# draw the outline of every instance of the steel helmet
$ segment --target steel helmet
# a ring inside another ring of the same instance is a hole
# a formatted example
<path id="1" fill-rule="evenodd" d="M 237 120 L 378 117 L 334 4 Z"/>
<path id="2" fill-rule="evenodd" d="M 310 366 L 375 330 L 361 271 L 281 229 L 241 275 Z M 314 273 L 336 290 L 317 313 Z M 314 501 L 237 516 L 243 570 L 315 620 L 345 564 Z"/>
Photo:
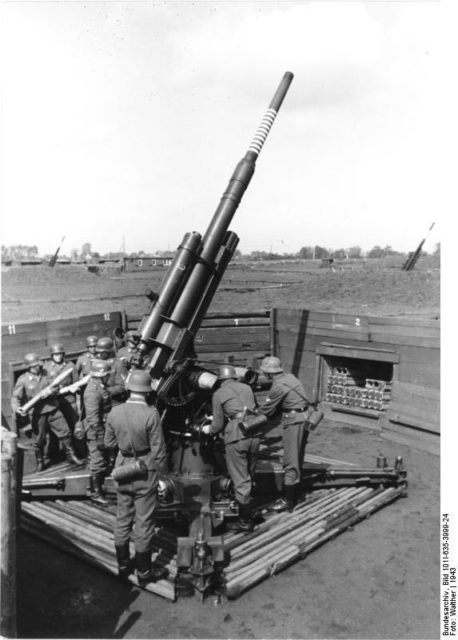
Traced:
<path id="1" fill-rule="evenodd" d="M 33 353 L 29 353 L 24 356 L 24 361 L 27 366 L 27 368 L 30 368 L 34 366 L 39 365 L 41 366 L 42 363 L 37 354 Z"/>
<path id="2" fill-rule="evenodd" d="M 58 343 L 54 343 L 50 348 L 50 353 L 51 355 L 56 354 L 64 354 L 65 352 L 65 350 L 62 344 Z"/>
<path id="3" fill-rule="evenodd" d="M 92 346 L 96 346 L 98 341 L 98 337 L 94 335 L 93 335 L 86 337 L 86 344 L 88 347 Z"/>
<path id="4" fill-rule="evenodd" d="M 98 338 L 96 345 L 96 351 L 100 353 L 104 352 L 108 353 L 112 353 L 114 348 L 114 344 L 112 339 L 108 337 L 103 337 L 99 339 Z"/>
<path id="5" fill-rule="evenodd" d="M 238 376 L 234 367 L 230 365 L 224 365 L 219 368 L 218 377 L 218 381 L 220 381 L 228 379 L 237 379 Z"/>
<path id="6" fill-rule="evenodd" d="M 151 378 L 148 372 L 141 370 L 132 370 L 129 375 L 126 382 L 126 386 L 127 390 L 138 392 L 148 392 L 152 391 L 151 382 Z"/>
<path id="7" fill-rule="evenodd" d="M 91 377 L 103 377 L 111 372 L 111 366 L 108 361 L 98 360 L 92 360 L 90 372 Z"/>
<path id="8" fill-rule="evenodd" d="M 264 358 L 260 366 L 260 370 L 266 373 L 279 373 L 283 372 L 282 364 L 279 358 L 273 356 L 269 356 Z"/>
<path id="9" fill-rule="evenodd" d="M 134 331 L 127 331 L 125 335 L 125 341 L 128 342 L 132 342 L 136 344 L 138 344 L 140 338 L 140 334 L 138 332 Z"/>

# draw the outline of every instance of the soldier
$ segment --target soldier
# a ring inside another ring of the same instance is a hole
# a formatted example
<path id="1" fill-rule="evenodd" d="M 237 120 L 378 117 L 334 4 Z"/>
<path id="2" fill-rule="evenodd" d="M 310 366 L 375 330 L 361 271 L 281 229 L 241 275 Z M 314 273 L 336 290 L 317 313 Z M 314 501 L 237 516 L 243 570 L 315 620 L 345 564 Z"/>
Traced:
<path id="1" fill-rule="evenodd" d="M 55 396 L 57 390 L 50 390 L 31 410 L 31 423 L 34 440 L 33 444 L 37 463 L 37 471 L 43 471 L 50 461 L 44 458 L 44 449 L 47 434 L 51 432 L 56 436 L 66 454 L 68 461 L 76 465 L 83 465 L 83 461 L 76 457 L 71 441 L 71 433 L 68 425 L 60 409 L 58 400 Z M 24 361 L 27 367 L 28 371 L 19 377 L 13 391 L 11 403 L 12 409 L 21 416 L 25 416 L 26 412 L 20 407 L 48 387 L 51 381 L 41 361 L 35 353 L 29 353 L 24 356 Z"/>
<path id="2" fill-rule="evenodd" d="M 212 400 L 213 414 L 212 425 L 205 425 L 202 429 L 204 433 L 216 434 L 224 430 L 227 469 L 234 485 L 235 495 L 239 508 L 239 518 L 236 522 L 227 524 L 227 528 L 232 531 L 248 533 L 252 531 L 254 526 L 251 510 L 252 477 L 256 463 L 256 454 L 259 448 L 260 438 L 256 437 L 245 436 L 240 429 L 239 424 L 240 419 L 245 416 L 245 410 L 255 410 L 256 402 L 252 389 L 246 384 L 239 382 L 234 367 L 225 365 L 219 368 L 218 380 L 221 384 L 219 388 L 214 392 Z"/>
<path id="3" fill-rule="evenodd" d="M 78 357 L 76 364 L 76 369 L 79 377 L 81 378 L 85 376 L 90 373 L 91 369 L 91 365 L 92 361 L 96 358 L 96 348 L 98 337 L 94 335 L 91 335 L 86 338 L 87 351 Z"/>
<path id="4" fill-rule="evenodd" d="M 140 478 L 117 483 L 117 514 L 114 535 L 115 546 L 120 577 L 127 577 L 131 571 L 131 564 L 129 550 L 129 539 L 135 521 L 135 563 L 138 581 L 141 586 L 166 576 L 166 571 L 152 568 L 151 559 L 151 542 L 154 534 L 155 516 L 157 501 L 158 474 L 166 471 L 166 450 L 158 410 L 146 403 L 146 397 L 151 391 L 151 379 L 148 373 L 142 370 L 134 370 L 130 374 L 127 384 L 127 388 L 130 394 L 126 403 L 113 408 L 107 418 L 104 442 L 107 448 L 119 447 L 119 451 L 115 464 L 115 469 L 131 463 L 136 459 L 143 462 L 146 467 L 145 473 Z"/>
<path id="5" fill-rule="evenodd" d="M 104 361 L 109 362 L 111 371 L 107 384 L 107 389 L 111 399 L 112 407 L 124 402 L 126 398 L 126 392 L 125 383 L 128 372 L 125 364 L 121 361 L 114 357 L 114 344 L 112 339 L 108 337 L 98 339 L 96 347 L 97 358 Z"/>
<path id="6" fill-rule="evenodd" d="M 51 383 L 56 376 L 66 369 L 71 369 L 67 377 L 60 383 L 59 388 L 67 387 L 78 381 L 78 375 L 75 365 L 65 359 L 65 351 L 62 344 L 58 343 L 51 346 L 50 351 L 51 359 L 45 362 L 45 366 Z M 76 393 L 68 392 L 59 396 L 59 406 L 69 426 L 72 434 L 79 415 L 79 410 Z"/>
<path id="7" fill-rule="evenodd" d="M 262 362 L 260 368 L 273 382 L 264 403 L 258 410 L 270 417 L 281 412 L 282 416 L 281 421 L 284 453 L 283 458 L 284 482 L 283 495 L 275 504 L 273 508 L 276 511 L 292 511 L 298 502 L 301 477 L 301 471 L 308 435 L 309 423 L 307 419 L 307 409 L 309 405 L 302 383 L 292 374 L 285 373 L 282 367 L 280 359 L 276 357 L 265 357 Z"/>
<path id="8" fill-rule="evenodd" d="M 125 363 L 127 369 L 130 369 L 131 365 L 131 360 L 136 351 L 136 347 L 138 344 L 140 336 L 137 332 L 131 331 L 126 331 L 125 337 L 126 345 L 117 351 L 117 358 L 121 360 Z"/>
<path id="9" fill-rule="evenodd" d="M 85 389 L 83 397 L 86 414 L 85 423 L 87 445 L 88 447 L 89 469 L 91 476 L 91 500 L 97 504 L 105 507 L 108 503 L 103 494 L 103 481 L 108 470 L 108 466 L 103 446 L 105 430 L 105 418 L 111 408 L 111 399 L 107 387 L 108 382 L 111 372 L 110 362 L 99 360 L 94 360 L 91 365 L 90 379 Z"/>

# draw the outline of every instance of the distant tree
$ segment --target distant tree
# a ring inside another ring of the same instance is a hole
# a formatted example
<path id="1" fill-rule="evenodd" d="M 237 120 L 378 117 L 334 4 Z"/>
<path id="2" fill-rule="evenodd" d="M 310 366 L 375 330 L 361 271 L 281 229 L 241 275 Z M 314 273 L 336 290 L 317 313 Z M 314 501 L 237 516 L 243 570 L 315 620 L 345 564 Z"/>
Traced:
<path id="1" fill-rule="evenodd" d="M 315 249 L 315 258 L 318 259 L 322 259 L 330 256 L 331 252 L 329 250 L 318 245 L 316 245 L 314 249 Z"/>
<path id="2" fill-rule="evenodd" d="M 376 245 L 368 252 L 367 257 L 370 258 L 380 258 L 384 256 L 383 249 L 378 245 Z"/>
<path id="3" fill-rule="evenodd" d="M 347 258 L 347 254 L 345 250 L 343 249 L 338 249 L 332 253 L 332 257 L 336 259 L 340 259 L 342 260 Z"/>
<path id="4" fill-rule="evenodd" d="M 236 249 L 233 256 L 233 259 L 240 260 L 242 257 L 242 252 L 238 249 Z"/>
<path id="5" fill-rule="evenodd" d="M 313 248 L 309 246 L 305 247 L 303 247 L 299 250 L 297 254 L 296 254 L 298 258 L 305 259 L 309 259 L 313 258 Z"/>
<path id="6" fill-rule="evenodd" d="M 362 257 L 362 250 L 360 246 L 354 246 L 347 249 L 346 250 L 348 257 L 353 259 L 357 259 Z"/>
<path id="7" fill-rule="evenodd" d="M 435 248 L 433 254 L 433 255 L 438 256 L 440 257 L 441 253 L 441 244 L 440 242 L 435 244 Z"/>
<path id="8" fill-rule="evenodd" d="M 73 261 L 74 262 L 79 260 L 80 259 L 80 255 L 77 249 L 75 248 L 74 247 L 71 251 L 70 256 L 71 261 Z"/>

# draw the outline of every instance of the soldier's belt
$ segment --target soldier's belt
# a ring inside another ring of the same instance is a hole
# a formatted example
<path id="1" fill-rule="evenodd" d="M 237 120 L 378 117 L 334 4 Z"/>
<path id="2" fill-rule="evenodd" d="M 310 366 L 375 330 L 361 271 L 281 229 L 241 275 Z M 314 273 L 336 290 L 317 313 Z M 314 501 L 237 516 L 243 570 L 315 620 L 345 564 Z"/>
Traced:
<path id="1" fill-rule="evenodd" d="M 283 416 L 288 416 L 289 414 L 302 413 L 306 411 L 307 409 L 307 407 L 303 407 L 305 408 L 295 409 L 290 409 L 282 412 Z"/>
<path id="2" fill-rule="evenodd" d="M 134 451 L 128 451 L 120 450 L 120 453 L 125 457 L 131 457 L 147 455 L 150 451 L 149 447 L 148 449 L 145 449 L 133 452 Z"/>

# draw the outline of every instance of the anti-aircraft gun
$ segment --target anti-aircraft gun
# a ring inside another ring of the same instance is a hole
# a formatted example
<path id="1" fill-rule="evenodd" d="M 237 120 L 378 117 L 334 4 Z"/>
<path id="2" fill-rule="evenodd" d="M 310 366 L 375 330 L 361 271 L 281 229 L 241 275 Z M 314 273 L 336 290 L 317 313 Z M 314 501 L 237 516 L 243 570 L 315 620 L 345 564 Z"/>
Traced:
<path id="1" fill-rule="evenodd" d="M 239 238 L 228 228 L 254 172 L 257 159 L 293 78 L 293 73 L 287 72 L 283 77 L 245 155 L 238 163 L 204 236 L 196 232 L 186 233 L 148 313 L 143 319 L 139 328 L 140 339 L 132 363 L 134 367 L 148 369 L 152 379 L 152 387 L 156 393 L 169 455 L 170 476 L 162 488 L 163 507 L 160 512 L 168 512 L 175 517 L 186 516 L 189 524 L 188 535 L 178 539 L 178 567 L 186 576 L 188 582 L 203 595 L 217 574 L 216 567 L 224 560 L 222 538 L 213 535 L 214 529 L 228 517 L 237 515 L 231 495 L 231 484 L 225 471 L 224 459 L 218 441 L 202 434 L 202 426 L 210 409 L 211 391 L 216 381 L 216 375 L 197 364 L 193 341 L 228 264 L 236 249 Z"/>

